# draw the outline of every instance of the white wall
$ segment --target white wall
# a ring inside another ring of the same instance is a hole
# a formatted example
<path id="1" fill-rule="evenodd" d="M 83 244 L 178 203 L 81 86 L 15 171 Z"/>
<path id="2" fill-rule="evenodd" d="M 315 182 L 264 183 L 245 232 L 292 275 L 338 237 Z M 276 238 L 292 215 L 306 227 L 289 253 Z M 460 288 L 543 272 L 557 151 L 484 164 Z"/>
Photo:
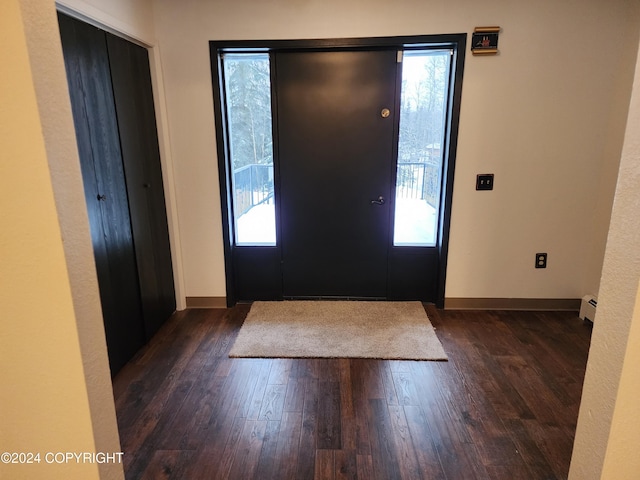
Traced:
<path id="1" fill-rule="evenodd" d="M 471 32 L 475 26 L 499 25 L 503 28 L 497 57 L 467 57 L 465 70 L 452 217 L 446 297 L 497 298 L 577 298 L 597 291 L 633 72 L 638 32 L 638 4 L 627 0 L 599 1 L 490 2 L 433 0 L 369 1 L 314 0 L 232 1 L 158 0 L 154 1 L 155 30 L 163 66 L 172 157 L 175 166 L 176 192 L 181 237 L 186 296 L 225 296 L 222 237 L 208 40 L 379 36 Z M 474 191 L 476 173 L 496 173 L 494 192 Z M 549 253 L 548 269 L 534 270 L 534 253 Z"/>
<path id="2" fill-rule="evenodd" d="M 640 435 L 640 415 L 638 411 L 638 399 L 640 395 L 640 371 L 637 364 L 640 359 L 640 195 L 640 57 L 638 57 L 633 90 L 607 244 L 600 291 L 575 440 L 570 479 L 581 480 L 602 479 L 636 479 L 640 470 L 640 458 L 638 454 Z"/>

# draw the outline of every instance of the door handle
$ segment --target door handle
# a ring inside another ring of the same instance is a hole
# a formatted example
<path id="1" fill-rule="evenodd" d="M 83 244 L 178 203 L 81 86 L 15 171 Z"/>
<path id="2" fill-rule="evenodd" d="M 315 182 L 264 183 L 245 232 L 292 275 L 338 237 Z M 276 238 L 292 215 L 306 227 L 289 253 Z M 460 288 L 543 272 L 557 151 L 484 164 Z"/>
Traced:
<path id="1" fill-rule="evenodd" d="M 371 200 L 370 204 L 372 205 L 376 204 L 378 205 L 382 205 L 385 203 L 385 199 L 383 196 L 379 196 L 378 199 L 374 200 Z"/>

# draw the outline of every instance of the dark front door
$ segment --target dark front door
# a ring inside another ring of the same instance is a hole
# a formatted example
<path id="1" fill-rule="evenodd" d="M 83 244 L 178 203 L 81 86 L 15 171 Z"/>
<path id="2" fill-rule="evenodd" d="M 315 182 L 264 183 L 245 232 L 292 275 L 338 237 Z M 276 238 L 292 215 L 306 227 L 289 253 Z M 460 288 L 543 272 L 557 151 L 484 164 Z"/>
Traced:
<path id="1" fill-rule="evenodd" d="M 243 301 L 325 297 L 370 298 L 431 301 L 443 306 L 449 229 L 466 34 L 342 39 L 210 42 L 214 93 L 228 306 Z"/>
<path id="2" fill-rule="evenodd" d="M 284 297 L 334 296 L 339 297 L 387 297 L 387 281 L 393 168 L 395 164 L 397 54 L 395 49 L 366 51 L 317 51 L 279 52 L 275 54 L 275 81 L 279 170 L 283 293 Z"/>

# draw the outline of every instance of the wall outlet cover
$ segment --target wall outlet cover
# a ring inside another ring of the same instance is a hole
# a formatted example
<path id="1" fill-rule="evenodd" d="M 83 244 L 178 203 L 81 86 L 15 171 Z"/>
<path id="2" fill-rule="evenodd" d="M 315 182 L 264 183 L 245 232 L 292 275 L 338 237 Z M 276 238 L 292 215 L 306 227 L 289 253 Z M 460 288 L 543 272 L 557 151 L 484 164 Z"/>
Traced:
<path id="1" fill-rule="evenodd" d="M 535 268 L 546 268 L 547 264 L 547 253 L 536 253 L 536 261 Z"/>

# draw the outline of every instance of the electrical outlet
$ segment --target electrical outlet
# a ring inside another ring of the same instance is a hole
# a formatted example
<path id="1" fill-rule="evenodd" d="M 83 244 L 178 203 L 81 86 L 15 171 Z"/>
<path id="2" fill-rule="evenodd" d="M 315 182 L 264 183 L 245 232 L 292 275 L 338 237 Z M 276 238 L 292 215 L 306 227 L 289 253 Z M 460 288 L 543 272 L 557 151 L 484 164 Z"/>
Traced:
<path id="1" fill-rule="evenodd" d="M 494 174 L 478 174 L 476 182 L 476 190 L 493 190 Z"/>
<path id="2" fill-rule="evenodd" d="M 547 266 L 547 253 L 536 253 L 536 261 L 535 268 L 546 268 Z"/>

